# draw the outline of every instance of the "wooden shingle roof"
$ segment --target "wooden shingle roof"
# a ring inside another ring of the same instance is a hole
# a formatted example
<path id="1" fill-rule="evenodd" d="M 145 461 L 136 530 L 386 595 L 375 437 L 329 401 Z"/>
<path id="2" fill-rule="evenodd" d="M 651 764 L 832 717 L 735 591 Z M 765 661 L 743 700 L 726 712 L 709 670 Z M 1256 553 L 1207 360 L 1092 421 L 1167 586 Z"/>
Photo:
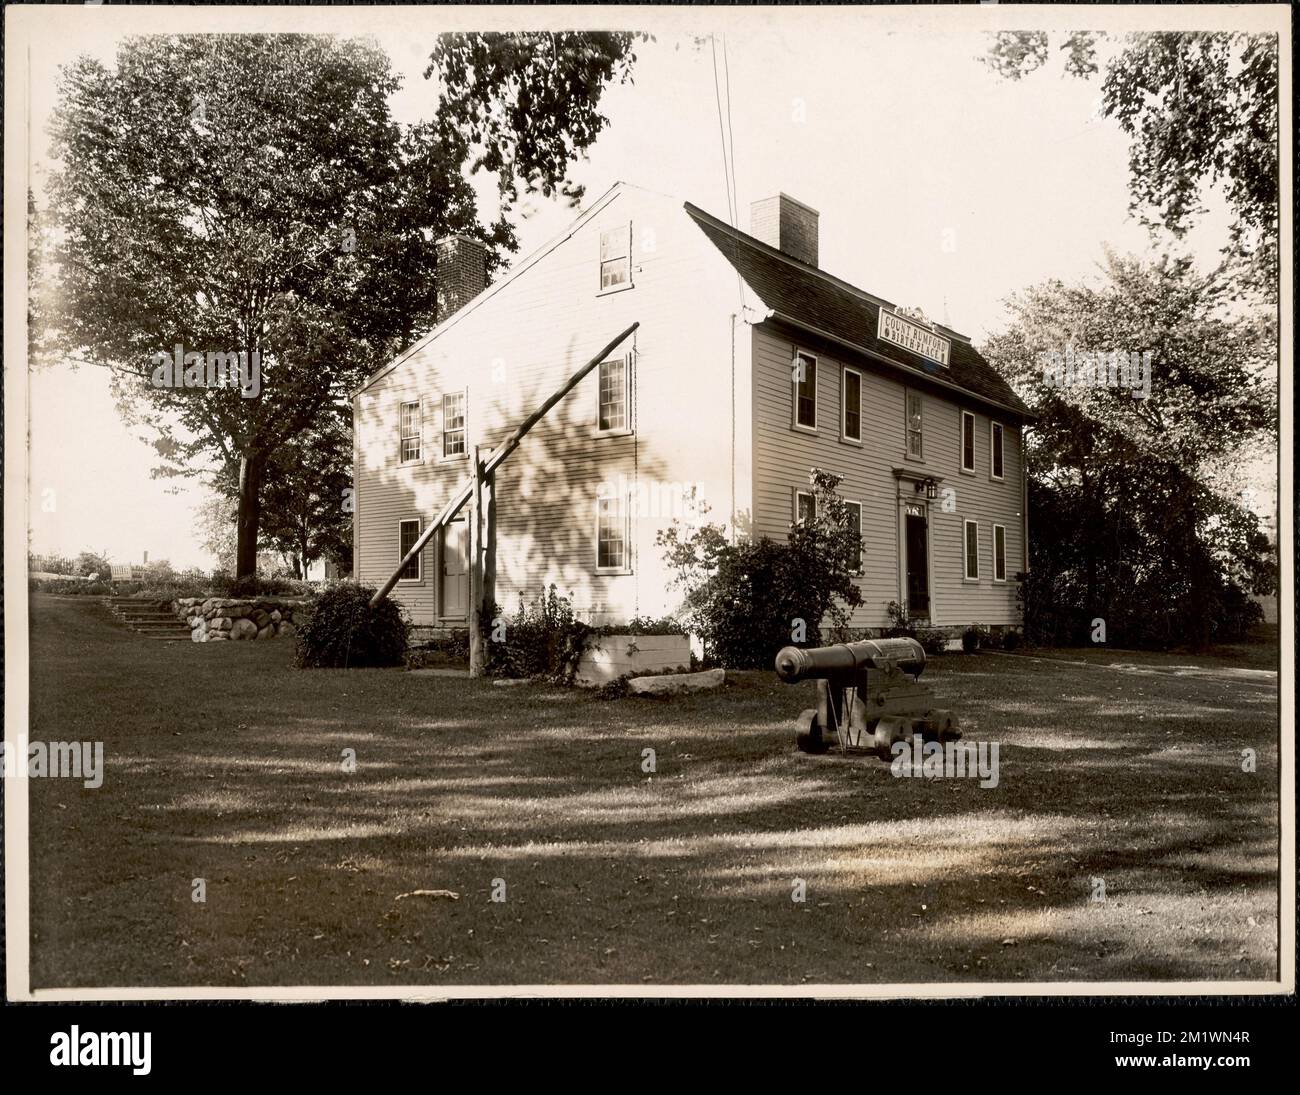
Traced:
<path id="1" fill-rule="evenodd" d="M 1026 419 L 1033 417 L 1026 406 L 1005 381 L 965 338 L 941 327 L 938 331 L 952 343 L 947 368 L 877 337 L 879 311 L 888 304 L 721 222 L 688 202 L 684 209 L 753 291 L 774 314 L 773 318 L 821 335 L 907 373 L 922 374 L 943 386 L 956 388 L 982 401 Z"/>

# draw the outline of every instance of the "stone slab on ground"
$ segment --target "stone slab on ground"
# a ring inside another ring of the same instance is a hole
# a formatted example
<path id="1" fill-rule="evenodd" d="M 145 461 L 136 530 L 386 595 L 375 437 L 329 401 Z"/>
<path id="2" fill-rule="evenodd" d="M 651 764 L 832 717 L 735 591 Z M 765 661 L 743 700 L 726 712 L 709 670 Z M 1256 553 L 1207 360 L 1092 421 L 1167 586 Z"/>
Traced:
<path id="1" fill-rule="evenodd" d="M 725 669 L 712 669 L 700 672 L 651 676 L 633 678 L 628 681 L 628 692 L 637 695 L 671 695 L 694 692 L 704 691 L 719 687 L 725 682 Z"/>

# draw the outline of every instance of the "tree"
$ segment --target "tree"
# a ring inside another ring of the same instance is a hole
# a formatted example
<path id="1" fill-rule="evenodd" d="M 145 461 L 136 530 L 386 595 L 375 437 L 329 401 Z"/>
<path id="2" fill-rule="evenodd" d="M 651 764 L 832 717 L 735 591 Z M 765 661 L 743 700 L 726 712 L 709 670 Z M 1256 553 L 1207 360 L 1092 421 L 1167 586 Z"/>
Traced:
<path id="1" fill-rule="evenodd" d="M 111 572 L 111 563 L 106 552 L 81 551 L 78 556 L 76 564 L 76 574 L 84 576 L 95 574 L 107 579 Z"/>
<path id="2" fill-rule="evenodd" d="M 1272 327 L 1229 307 L 1230 292 L 1222 276 L 1200 276 L 1187 258 L 1166 258 L 1153 263 L 1108 255 L 1100 285 L 1047 282 L 1011 299 L 1012 325 L 983 348 L 987 357 L 1014 385 L 1037 418 L 1027 436 L 1032 573 L 1025 587 L 1026 626 L 1048 641 L 1085 641 L 1094 619 L 1105 619 L 1109 642 L 1199 645 L 1241 629 L 1249 617 L 1245 594 L 1268 592 L 1274 580 L 1258 521 L 1241 505 L 1226 472 L 1250 446 L 1275 442 L 1276 391 L 1271 377 Z M 1059 359 L 1095 347 L 1149 355 L 1147 398 L 1133 398 L 1138 385 L 1112 386 L 1108 377 L 1062 386 Z"/>
<path id="3" fill-rule="evenodd" d="M 352 528 L 351 511 L 351 438 L 340 420 L 333 416 L 279 449 L 269 469 L 263 505 L 265 536 L 272 546 L 290 559 L 294 577 L 305 578 L 312 562 L 325 557 L 346 571 L 351 569 Z"/>
<path id="4" fill-rule="evenodd" d="M 1243 267 L 1248 283 L 1276 296 L 1278 247 L 1278 40 L 1275 34 L 1215 33 L 1140 33 L 1124 35 L 1121 49 L 1106 63 L 1102 86 L 1101 114 L 1116 121 L 1130 141 L 1129 173 L 1132 211 L 1181 238 L 1203 211 L 1201 199 L 1208 186 L 1221 185 L 1235 217 L 1225 252 Z M 1050 52 L 1047 32 L 999 32 L 984 61 L 996 73 L 1017 81 L 1045 65 Z M 1100 33 L 1078 32 L 1066 36 L 1059 48 L 1066 53 L 1065 73 L 1086 80 L 1097 74 Z"/>
<path id="5" fill-rule="evenodd" d="M 569 163 L 585 153 L 609 121 L 598 109 L 603 93 L 613 82 L 630 82 L 637 40 L 649 37 L 640 33 L 531 32 L 490 32 L 441 35 L 424 76 L 439 79 L 442 90 L 438 108 L 439 134 L 460 140 L 474 171 L 487 170 L 497 176 L 499 192 L 507 209 L 517 199 L 520 180 L 528 191 L 549 197 L 558 190 L 574 204 L 581 200 L 583 189 L 566 179 Z"/>
<path id="6" fill-rule="evenodd" d="M 116 394 L 156 431 L 176 474 L 194 474 L 188 463 L 202 453 L 237 471 L 239 486 L 237 569 L 244 575 L 254 571 L 264 469 L 280 444 L 313 424 L 321 412 L 376 367 L 395 344 L 395 312 L 369 296 L 374 268 L 388 249 L 365 244 L 386 235 L 383 201 L 400 170 L 399 133 L 388 117 L 387 95 L 397 86 L 382 52 L 358 42 L 307 36 L 220 35 L 131 38 L 122 43 L 113 71 L 83 56 L 65 72 L 52 128 L 60 169 L 51 180 L 51 207 L 64 233 L 55 250 L 63 293 L 60 327 L 69 349 L 113 370 Z M 155 386 L 155 355 L 178 345 L 198 355 L 239 353 L 245 368 L 261 367 L 257 385 L 194 388 Z M 448 207 L 462 229 L 472 219 L 472 199 L 450 184 Z"/>

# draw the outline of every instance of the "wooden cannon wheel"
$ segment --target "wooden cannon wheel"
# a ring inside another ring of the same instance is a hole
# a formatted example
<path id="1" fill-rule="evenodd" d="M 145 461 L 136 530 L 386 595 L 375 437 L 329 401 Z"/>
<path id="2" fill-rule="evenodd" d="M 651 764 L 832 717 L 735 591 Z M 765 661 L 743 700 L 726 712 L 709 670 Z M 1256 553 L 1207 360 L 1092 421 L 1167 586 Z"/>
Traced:
<path id="1" fill-rule="evenodd" d="M 796 744 L 799 751 L 812 754 L 821 753 L 826 750 L 826 746 L 817 723 L 817 709 L 811 708 L 802 711 L 796 720 Z"/>

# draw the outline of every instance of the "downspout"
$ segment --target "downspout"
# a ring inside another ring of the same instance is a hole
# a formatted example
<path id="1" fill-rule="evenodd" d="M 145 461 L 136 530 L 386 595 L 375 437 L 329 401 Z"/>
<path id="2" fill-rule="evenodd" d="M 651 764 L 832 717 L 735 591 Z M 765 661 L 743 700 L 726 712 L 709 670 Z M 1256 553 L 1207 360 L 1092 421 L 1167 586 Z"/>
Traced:
<path id="1" fill-rule="evenodd" d="M 1023 425 L 1019 431 L 1022 496 L 1022 553 L 1023 573 L 1028 575 L 1030 565 L 1029 554 L 1028 488 L 1028 467 L 1026 438 L 1027 427 Z M 1023 633 L 1024 627 L 1023 597 L 1020 622 Z"/>
<path id="2" fill-rule="evenodd" d="M 734 544 L 736 540 L 736 327 L 737 315 L 733 312 L 730 316 L 730 374 L 731 396 L 730 477 L 730 542 Z"/>

